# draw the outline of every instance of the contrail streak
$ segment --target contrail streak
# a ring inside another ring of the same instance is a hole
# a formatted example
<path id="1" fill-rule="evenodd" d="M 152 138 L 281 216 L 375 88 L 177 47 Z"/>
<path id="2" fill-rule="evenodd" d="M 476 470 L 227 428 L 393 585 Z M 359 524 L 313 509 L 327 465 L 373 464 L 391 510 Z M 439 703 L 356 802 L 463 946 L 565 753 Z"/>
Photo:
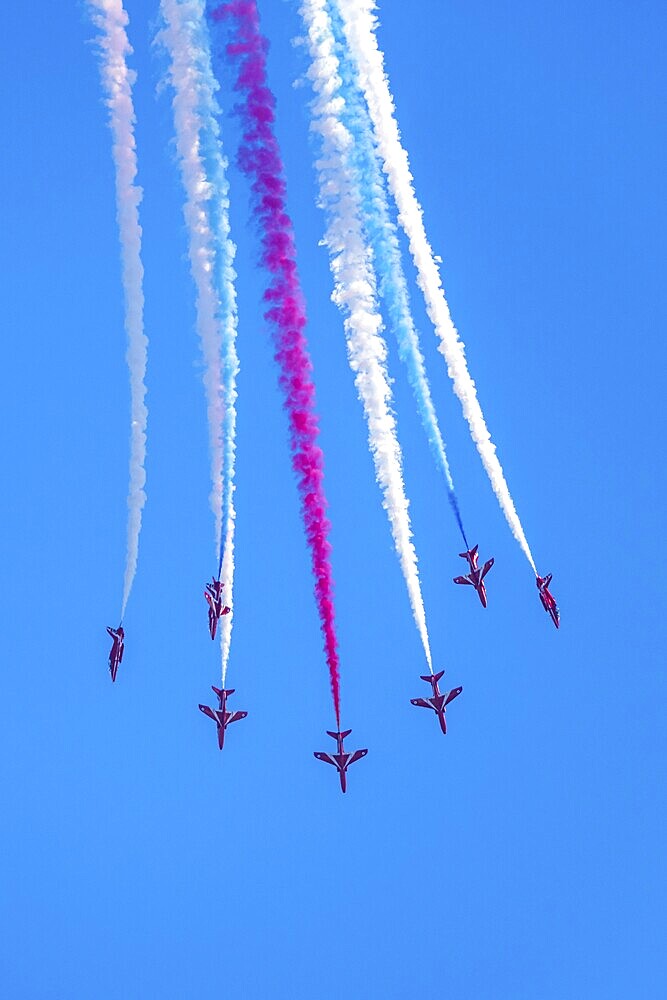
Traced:
<path id="1" fill-rule="evenodd" d="M 372 126 L 357 76 L 356 67 L 345 42 L 340 15 L 334 4 L 330 9 L 331 22 L 335 38 L 341 84 L 340 91 L 343 101 L 341 116 L 354 141 L 354 173 L 362 204 L 362 216 L 371 245 L 375 268 L 379 281 L 379 291 L 385 303 L 390 322 L 398 342 L 399 355 L 406 367 L 424 429 L 436 463 L 444 475 L 450 504 L 467 549 L 468 545 L 450 467 L 425 368 L 425 363 L 410 308 L 408 291 L 396 229 L 391 220 L 386 190 L 372 135 Z"/>
<path id="2" fill-rule="evenodd" d="M 234 265 L 235 247 L 230 238 L 229 193 L 219 127 L 216 118 L 220 113 L 216 95 L 218 85 L 213 74 L 204 0 L 161 0 L 160 7 L 164 25 L 156 38 L 167 50 L 170 61 L 168 77 L 174 91 L 173 104 L 177 154 L 186 197 L 184 212 L 189 238 L 189 258 L 197 295 L 197 327 L 205 363 L 204 381 L 207 405 L 211 462 L 211 506 L 214 514 L 216 556 L 225 599 L 232 609 L 220 622 L 223 687 L 229 658 L 233 607 L 234 546 L 235 513 L 233 499 L 234 492 L 237 379 L 239 365 L 236 349 L 237 318 Z"/>
<path id="3" fill-rule="evenodd" d="M 436 262 L 425 232 L 422 209 L 416 197 L 407 154 L 402 145 L 395 115 L 395 108 L 384 66 L 384 61 L 375 36 L 376 22 L 374 0 L 334 0 L 343 18 L 344 31 L 350 51 L 357 65 L 360 81 L 374 126 L 375 139 L 392 194 L 397 204 L 400 222 L 408 238 L 410 249 L 418 274 L 418 282 L 425 298 L 426 308 L 440 342 L 439 349 L 446 360 L 449 374 L 482 461 L 507 522 L 535 572 L 535 564 L 478 401 L 474 382 L 468 372 L 463 345 L 451 318 Z"/>
<path id="4" fill-rule="evenodd" d="M 123 619 L 136 572 L 143 509 L 145 502 L 145 470 L 147 411 L 145 404 L 146 387 L 144 382 L 147 362 L 147 341 L 143 325 L 143 268 L 141 260 L 141 231 L 138 212 L 143 190 L 135 184 L 137 172 L 136 146 L 134 133 L 135 117 L 131 90 L 137 75 L 127 67 L 126 57 L 133 52 L 125 30 L 129 20 L 121 0 L 88 0 L 91 19 L 101 33 L 96 40 L 100 51 L 100 73 L 109 113 L 109 123 L 113 138 L 113 156 L 115 168 L 117 216 L 121 250 L 127 344 L 126 357 L 130 376 L 131 420 L 126 565 L 120 618 Z"/>
<path id="5" fill-rule="evenodd" d="M 293 229 L 287 210 L 283 162 L 274 129 L 275 99 L 268 85 L 266 69 L 267 42 L 261 32 L 256 0 L 233 0 L 215 8 L 211 15 L 213 22 L 228 22 L 230 38 L 225 50 L 236 66 L 235 89 L 242 97 L 237 107 L 243 130 L 238 164 L 251 183 L 254 218 L 258 225 L 262 244 L 262 261 L 271 278 L 263 297 L 269 308 L 265 315 L 272 328 L 284 402 L 289 418 L 292 465 L 297 477 L 302 513 L 315 579 L 315 592 L 329 673 L 337 723 L 340 729 L 339 665 L 333 601 L 333 578 L 330 560 L 329 523 L 326 517 L 327 502 L 323 486 L 323 457 L 319 444 L 312 369 L 304 332 L 306 324 L 305 308 L 297 268 Z"/>
<path id="6" fill-rule="evenodd" d="M 300 9 L 307 33 L 311 64 L 308 74 L 315 92 L 312 127 L 321 139 L 321 155 L 316 164 L 319 178 L 320 201 L 327 215 L 328 225 L 325 241 L 328 248 L 335 289 L 333 299 L 343 311 L 349 358 L 368 424 L 370 447 L 407 589 L 412 610 L 428 664 L 432 672 L 431 655 L 424 608 L 401 468 L 402 457 L 391 407 L 391 393 L 385 364 L 386 346 L 381 334 L 382 323 L 375 296 L 375 277 L 361 219 L 363 210 L 352 165 L 354 150 L 352 138 L 341 118 L 344 106 L 335 42 L 325 0 L 304 0 Z"/>

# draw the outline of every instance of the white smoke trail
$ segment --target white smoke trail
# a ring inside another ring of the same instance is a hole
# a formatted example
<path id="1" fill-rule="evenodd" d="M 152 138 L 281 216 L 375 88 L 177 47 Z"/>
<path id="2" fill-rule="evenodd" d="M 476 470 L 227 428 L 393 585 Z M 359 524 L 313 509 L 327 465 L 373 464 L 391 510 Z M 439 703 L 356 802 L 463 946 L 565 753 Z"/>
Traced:
<path id="1" fill-rule="evenodd" d="M 139 540 L 144 504 L 147 411 L 145 404 L 146 387 L 144 381 L 147 362 L 147 341 L 143 326 L 143 268 L 141 260 L 141 231 L 138 212 L 143 190 L 135 184 L 137 172 L 136 146 L 134 133 L 135 117 L 131 90 L 137 75 L 127 67 L 126 57 L 132 53 L 126 32 L 128 17 L 121 0 L 88 0 L 91 19 L 101 33 L 96 40 L 101 54 L 100 70 L 113 139 L 113 157 L 115 165 L 117 216 L 121 249 L 127 343 L 126 357 L 130 376 L 131 422 L 126 560 L 121 615 L 123 619 L 137 568 Z"/>
<path id="2" fill-rule="evenodd" d="M 329 251 L 335 290 L 332 298 L 344 313 L 349 360 L 368 423 L 370 447 L 407 589 L 412 610 L 430 670 L 432 663 L 424 608 L 401 468 L 402 458 L 391 407 L 391 392 L 385 365 L 386 346 L 381 334 L 382 323 L 376 300 L 376 282 L 361 220 L 361 204 L 349 158 L 353 142 L 340 117 L 342 102 L 334 38 L 325 0 L 304 0 L 300 9 L 307 33 L 311 64 L 308 74 L 314 89 L 312 129 L 321 137 L 321 156 L 317 162 L 321 203 L 327 214 L 328 226 L 325 241 Z"/>
<path id="3" fill-rule="evenodd" d="M 170 59 L 168 77 L 174 91 L 173 104 L 177 153 L 186 197 L 184 213 L 189 236 L 189 258 L 197 295 L 197 327 L 205 363 L 204 381 L 207 404 L 211 461 L 211 504 L 215 518 L 216 553 L 220 565 L 224 599 L 233 607 L 234 543 L 235 512 L 233 503 L 235 454 L 237 354 L 235 344 L 237 327 L 234 261 L 235 248 L 230 239 L 228 185 L 217 119 L 219 109 L 215 95 L 218 85 L 213 74 L 204 0 L 161 0 L 160 7 L 164 25 L 156 40 L 164 46 Z M 233 611 L 221 620 L 222 681 L 224 687 L 230 648 Z"/>
<path id="4" fill-rule="evenodd" d="M 234 511 L 232 505 L 231 516 L 228 525 L 227 535 L 224 541 L 224 552 L 220 574 L 220 578 L 223 584 L 223 599 L 231 598 L 233 591 L 234 565 Z M 219 621 L 222 668 L 222 687 L 225 688 L 227 670 L 231 644 L 232 622 L 234 613 L 232 601 L 230 600 L 231 609 L 229 614 L 222 616 Z"/>
<path id="5" fill-rule="evenodd" d="M 402 145 L 396 120 L 394 103 L 375 33 L 377 23 L 374 0 L 334 0 L 342 16 L 347 43 L 357 64 L 361 84 L 374 125 L 375 139 L 392 194 L 397 204 L 399 219 L 408 239 L 411 253 L 418 273 L 418 282 L 424 295 L 427 311 L 440 341 L 438 348 L 446 360 L 449 374 L 485 469 L 509 526 L 535 572 L 535 564 L 478 401 L 474 382 L 468 371 L 463 346 L 452 320 L 436 262 L 425 232 L 422 209 L 416 197 L 407 153 Z"/>

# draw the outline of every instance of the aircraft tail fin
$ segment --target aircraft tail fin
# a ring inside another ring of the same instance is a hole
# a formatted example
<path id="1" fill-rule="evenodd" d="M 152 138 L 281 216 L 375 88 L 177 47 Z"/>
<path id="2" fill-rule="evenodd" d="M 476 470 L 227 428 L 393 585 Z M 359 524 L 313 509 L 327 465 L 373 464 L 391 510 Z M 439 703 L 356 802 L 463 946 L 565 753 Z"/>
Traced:
<path id="1" fill-rule="evenodd" d="M 224 696 L 229 696 L 234 693 L 235 693 L 235 689 L 219 689 L 212 685 L 212 689 L 216 695 L 220 698 Z"/>
<path id="2" fill-rule="evenodd" d="M 326 731 L 328 735 L 337 740 L 339 736 L 343 739 L 350 735 L 352 731 L 350 728 L 350 730 L 339 732 Z"/>

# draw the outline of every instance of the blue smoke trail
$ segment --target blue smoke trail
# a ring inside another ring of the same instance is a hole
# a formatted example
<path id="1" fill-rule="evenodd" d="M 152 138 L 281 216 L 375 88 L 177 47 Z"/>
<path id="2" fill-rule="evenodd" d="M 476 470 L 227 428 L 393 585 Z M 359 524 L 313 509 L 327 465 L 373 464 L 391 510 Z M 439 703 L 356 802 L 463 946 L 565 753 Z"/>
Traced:
<path id="1" fill-rule="evenodd" d="M 184 211 L 189 236 L 191 268 L 197 291 L 197 322 L 205 363 L 204 380 L 208 412 L 212 483 L 211 502 L 215 517 L 215 539 L 218 576 L 225 588 L 225 598 L 232 605 L 235 513 L 233 499 L 234 490 L 237 377 L 239 365 L 236 349 L 237 316 L 234 267 L 235 247 L 230 237 L 227 162 L 223 154 L 219 118 L 221 112 L 217 99 L 218 83 L 213 73 L 209 32 L 205 16 L 205 0 L 159 0 L 164 25 L 158 36 L 170 56 L 169 78 L 174 91 L 173 105 L 177 150 L 186 196 Z M 220 627 L 223 688 L 230 651 L 232 614 L 224 616 Z"/>
<path id="2" fill-rule="evenodd" d="M 209 205 L 210 224 L 214 239 L 215 253 L 214 281 L 219 301 L 219 321 L 222 337 L 222 351 L 221 387 L 225 410 L 223 430 L 222 501 L 222 527 L 219 550 L 219 580 L 221 576 L 226 546 L 233 546 L 233 523 L 235 516 L 233 503 L 236 448 L 236 407 L 237 393 L 236 382 L 240 368 L 236 345 L 237 315 L 234 260 L 236 248 L 230 237 L 228 162 L 221 152 L 222 145 L 219 126 L 215 116 L 221 114 L 219 106 L 212 96 L 219 86 L 213 74 L 209 43 L 202 40 L 207 56 L 202 69 L 207 85 L 202 89 L 203 97 L 199 110 L 203 127 L 200 133 L 201 154 L 213 192 Z M 208 32 L 207 26 L 203 23 L 200 30 Z"/>
<path id="3" fill-rule="evenodd" d="M 210 35 L 205 15 L 206 4 L 196 0 L 193 38 L 199 75 L 198 89 L 200 102 L 198 106 L 200 154 L 211 190 L 208 206 L 209 225 L 213 239 L 214 258 L 212 276 L 218 304 L 217 318 L 221 340 L 220 390 L 224 408 L 222 427 L 221 512 L 217 578 L 223 582 L 227 599 L 233 599 L 235 511 L 233 501 L 235 486 L 237 377 L 239 372 L 239 361 L 236 348 L 237 310 L 234 261 L 236 248 L 231 239 L 229 185 L 227 174 L 228 162 L 222 151 L 222 139 L 219 122 L 221 109 L 216 97 L 219 85 L 213 71 Z M 231 641 L 232 613 L 220 620 L 220 632 L 223 688 L 225 684 Z"/>
<path id="4" fill-rule="evenodd" d="M 449 501 L 468 550 L 469 546 L 465 533 L 444 443 L 432 398 L 418 336 L 411 314 L 407 286 L 402 264 L 401 251 L 394 224 L 391 220 L 385 184 L 372 139 L 373 127 L 358 80 L 356 67 L 347 47 L 340 15 L 335 2 L 329 4 L 341 80 L 340 92 L 345 101 L 340 117 L 355 141 L 350 159 L 355 171 L 368 239 L 373 252 L 380 293 L 385 303 L 389 320 L 398 342 L 399 356 L 406 367 L 426 435 L 434 457 L 445 477 Z"/>

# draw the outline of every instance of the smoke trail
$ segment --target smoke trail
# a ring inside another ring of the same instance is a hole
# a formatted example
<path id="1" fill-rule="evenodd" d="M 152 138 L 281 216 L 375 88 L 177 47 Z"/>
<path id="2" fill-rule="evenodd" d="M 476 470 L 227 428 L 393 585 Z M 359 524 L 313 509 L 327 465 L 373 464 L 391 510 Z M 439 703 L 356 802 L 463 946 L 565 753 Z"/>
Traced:
<path id="1" fill-rule="evenodd" d="M 453 324 L 436 263 L 424 229 L 422 209 L 416 197 L 407 154 L 401 143 L 393 101 L 384 67 L 384 61 L 375 36 L 376 21 L 374 0 L 334 0 L 343 18 L 344 31 L 350 51 L 357 65 L 360 81 L 373 122 L 375 139 L 392 194 L 397 204 L 400 222 L 406 233 L 429 315 L 440 341 L 439 348 L 446 360 L 449 374 L 484 466 L 509 526 L 535 572 L 535 564 L 478 401 L 474 382 L 468 372 L 463 345 Z"/>
<path id="2" fill-rule="evenodd" d="M 334 4 L 330 11 L 341 80 L 340 93 L 343 99 L 341 118 L 352 136 L 354 145 L 353 157 L 355 180 L 362 203 L 362 216 L 371 246 L 381 295 L 398 342 L 399 356 L 406 366 L 409 379 L 433 456 L 445 477 L 449 501 L 467 549 L 468 545 L 445 447 L 432 398 L 419 341 L 410 310 L 408 291 L 396 229 L 390 218 L 387 194 L 372 138 L 372 126 L 357 79 L 356 68 L 345 43 L 340 15 Z"/>
<path id="3" fill-rule="evenodd" d="M 137 75 L 127 67 L 126 57 L 133 52 L 125 32 L 129 20 L 121 0 L 88 0 L 91 19 L 101 33 L 96 40 L 101 54 L 100 70 L 113 139 L 113 156 L 115 167 L 117 216 L 121 249 L 127 343 L 126 357 L 130 376 L 131 416 L 127 537 L 127 547 L 121 615 L 123 619 L 137 568 L 139 540 L 144 504 L 147 411 L 145 404 L 146 387 L 144 382 L 147 360 L 147 341 L 143 326 L 143 268 L 141 260 L 141 231 L 138 212 L 143 190 L 134 183 L 138 172 L 134 131 L 135 119 L 131 88 Z"/>
<path id="4" fill-rule="evenodd" d="M 363 403 L 369 430 L 369 442 L 391 527 L 393 538 L 407 587 L 411 606 L 428 664 L 432 668 L 425 614 L 401 468 L 401 453 L 391 406 L 391 392 L 385 366 L 386 346 L 381 335 L 381 321 L 375 297 L 375 278 L 368 249 L 365 244 L 361 216 L 363 207 L 359 198 L 351 158 L 353 154 L 352 139 L 341 118 L 344 104 L 334 39 L 325 0 L 304 0 L 299 9 L 307 31 L 311 65 L 308 74 L 315 92 L 312 127 L 321 138 L 321 156 L 317 163 L 321 203 L 327 214 L 328 224 L 325 242 L 328 247 L 335 288 L 333 298 L 344 313 L 349 357 L 359 395 Z"/>
<path id="5" fill-rule="evenodd" d="M 174 90 L 173 104 L 177 151 L 186 198 L 184 213 L 188 230 L 190 263 L 197 294 L 197 327 L 205 363 L 204 381 L 207 404 L 211 461 L 211 505 L 215 518 L 215 542 L 220 578 L 224 585 L 224 596 L 233 611 L 221 620 L 222 681 L 224 686 L 229 655 L 233 612 L 234 537 L 235 515 L 233 500 L 234 491 L 237 378 L 239 366 L 236 350 L 237 322 L 234 263 L 235 247 L 230 238 L 228 185 L 217 117 L 221 112 L 215 97 L 218 85 L 213 74 L 204 0 L 161 0 L 160 7 L 164 25 L 157 38 L 169 55 L 168 77 Z"/>
<path id="6" fill-rule="evenodd" d="M 217 7 L 211 15 L 214 22 L 228 21 L 231 38 L 225 49 L 238 68 L 235 88 L 242 97 L 238 107 L 243 129 L 238 165 L 251 182 L 254 214 L 261 234 L 262 260 L 271 277 L 263 298 L 269 307 L 265 315 L 272 327 L 285 407 L 289 416 L 292 467 L 296 473 L 302 512 L 315 578 L 315 593 L 323 636 L 337 723 L 340 729 L 340 692 L 338 670 L 338 652 L 334 617 L 333 582 L 330 559 L 329 523 L 326 517 L 327 504 L 323 486 L 324 468 L 322 452 L 317 443 L 318 431 L 312 370 L 305 334 L 306 313 L 297 270 L 293 227 L 286 208 L 284 169 L 278 143 L 273 128 L 275 99 L 268 85 L 266 71 L 267 41 L 261 33 L 256 0 L 233 0 Z"/>

